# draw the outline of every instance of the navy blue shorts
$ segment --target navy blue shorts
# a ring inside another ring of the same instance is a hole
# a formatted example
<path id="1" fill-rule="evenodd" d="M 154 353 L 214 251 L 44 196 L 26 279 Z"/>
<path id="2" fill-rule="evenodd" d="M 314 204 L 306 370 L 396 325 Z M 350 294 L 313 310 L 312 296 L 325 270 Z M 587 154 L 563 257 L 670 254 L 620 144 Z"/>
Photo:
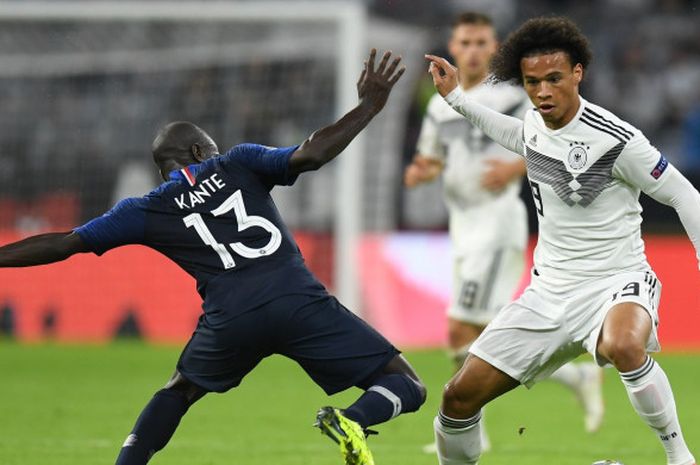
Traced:
<path id="1" fill-rule="evenodd" d="M 223 311 L 205 313 L 201 316 L 196 330 L 182 353 L 177 366 L 178 371 L 191 382 L 209 391 L 224 392 L 240 384 L 242 380 L 263 358 L 276 353 L 295 360 L 324 391 L 330 395 L 359 384 L 381 369 L 400 352 L 374 329 L 343 306 L 332 296 L 316 296 L 294 295 L 279 298 L 248 312 L 230 315 Z"/>

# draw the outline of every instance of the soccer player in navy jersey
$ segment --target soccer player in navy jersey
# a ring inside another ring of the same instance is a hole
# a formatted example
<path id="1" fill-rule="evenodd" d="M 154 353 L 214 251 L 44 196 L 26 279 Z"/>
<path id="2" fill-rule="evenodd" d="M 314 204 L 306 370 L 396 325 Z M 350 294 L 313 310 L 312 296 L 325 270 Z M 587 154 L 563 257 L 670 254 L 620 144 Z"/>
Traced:
<path id="1" fill-rule="evenodd" d="M 376 49 L 371 51 L 357 85 L 359 104 L 334 124 L 317 131 L 299 146 L 276 148 L 253 144 L 238 145 L 221 155 L 214 141 L 200 128 L 188 122 L 172 122 L 160 130 L 152 145 L 153 158 L 166 182 L 144 197 L 124 199 L 108 212 L 73 231 L 38 235 L 0 248 L 0 267 L 30 266 L 57 262 L 78 253 L 91 252 L 99 255 L 113 248 L 128 244 L 142 244 L 163 253 L 196 279 L 204 310 L 194 334 L 183 351 L 172 379 L 147 404 L 121 449 L 116 465 L 142 465 L 166 445 L 188 408 L 208 392 L 224 392 L 236 386 L 264 358 L 276 352 L 295 360 L 328 395 L 356 386 L 366 391 L 345 411 L 326 406 L 318 411 L 316 426 L 338 443 L 346 464 L 374 464 L 365 440 L 367 427 L 386 421 L 402 413 L 415 411 L 424 403 L 427 391 L 410 365 L 388 341 L 329 294 L 306 267 L 300 252 L 268 193 L 276 185 L 292 185 L 299 174 L 320 168 L 338 155 L 383 107 L 405 68 L 387 51 L 375 68 Z"/>

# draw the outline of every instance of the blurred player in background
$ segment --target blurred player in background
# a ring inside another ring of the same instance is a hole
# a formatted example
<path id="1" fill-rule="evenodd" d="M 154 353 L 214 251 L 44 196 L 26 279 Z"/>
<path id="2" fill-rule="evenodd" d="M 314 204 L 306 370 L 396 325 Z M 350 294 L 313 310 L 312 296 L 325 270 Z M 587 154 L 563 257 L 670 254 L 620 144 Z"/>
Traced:
<path id="1" fill-rule="evenodd" d="M 502 307 L 509 303 L 517 290 L 525 269 L 525 253 L 528 231 L 525 205 L 519 197 L 521 179 L 525 172 L 525 159 L 495 143 L 453 109 L 436 93 L 430 100 L 423 123 L 414 160 L 405 170 L 405 186 L 410 187 L 435 180 L 442 172 L 444 183 L 444 195 L 449 213 L 449 229 L 454 256 L 452 301 L 448 309 L 449 349 L 457 370 L 461 368 L 472 344 Z M 490 62 L 497 49 L 496 32 L 491 19 L 484 14 L 469 12 L 456 17 L 447 49 L 457 66 L 461 88 L 469 98 L 502 113 L 521 117 L 532 106 L 522 88 L 504 83 L 494 85 L 487 82 Z M 600 427 L 603 415 L 601 389 L 602 373 L 600 368 L 591 362 L 565 365 L 550 377 L 575 392 L 584 407 L 586 431 L 593 432 Z M 488 439 L 484 432 L 484 448 L 488 449 Z"/>
<path id="2" fill-rule="evenodd" d="M 612 364 L 618 370 L 634 409 L 658 436 L 666 452 L 668 465 L 695 465 L 695 460 L 683 439 L 670 382 L 658 364 L 647 353 L 660 350 L 657 333 L 661 286 L 645 257 L 640 228 L 641 220 L 640 191 L 676 210 L 700 258 L 700 194 L 635 127 L 579 96 L 579 85 L 592 58 L 588 41 L 573 22 L 565 18 L 547 17 L 528 20 L 505 41 L 492 61 L 493 78 L 499 82 L 516 82 L 523 85 L 534 107 L 526 113 L 524 120 L 502 114 L 476 102 L 459 87 L 459 70 L 440 57 L 428 56 L 435 86 L 446 102 L 501 145 L 524 156 L 540 225 L 531 283 L 522 296 L 502 310 L 470 348 L 470 355 L 461 370 L 446 384 L 441 409 L 434 423 L 440 464 L 476 464 L 481 453 L 480 426 L 481 408 L 493 399 L 522 384 L 529 387 L 581 353 L 589 352 L 600 365 Z"/>
<path id="3" fill-rule="evenodd" d="M 372 50 L 357 85 L 360 104 L 334 124 L 316 131 L 300 146 L 275 148 L 253 144 L 237 145 L 221 156 L 214 141 L 202 130 L 189 122 L 174 122 L 160 130 L 153 144 L 153 156 L 165 183 L 144 197 L 124 199 L 109 212 L 70 232 L 38 235 L 0 248 L 0 267 L 32 266 L 60 261 L 80 252 L 102 253 L 125 244 L 143 244 L 164 254 L 196 279 L 204 310 L 193 336 L 181 354 L 174 377 L 149 401 L 123 445 L 116 465 L 142 465 L 167 444 L 186 411 L 208 392 L 224 392 L 236 386 L 262 359 L 276 352 L 295 360 L 328 395 L 356 386 L 366 391 L 345 411 L 326 406 L 318 412 L 316 425 L 339 445 L 346 464 L 373 465 L 373 459 L 366 442 L 367 427 L 389 420 L 402 413 L 415 411 L 425 402 L 426 390 L 410 365 L 387 340 L 333 298 L 305 266 L 301 254 L 268 194 L 275 185 L 292 185 L 300 173 L 318 169 L 337 156 L 383 108 L 395 83 L 405 71 L 398 67 L 401 60 L 387 52 L 375 69 L 376 50 Z"/>

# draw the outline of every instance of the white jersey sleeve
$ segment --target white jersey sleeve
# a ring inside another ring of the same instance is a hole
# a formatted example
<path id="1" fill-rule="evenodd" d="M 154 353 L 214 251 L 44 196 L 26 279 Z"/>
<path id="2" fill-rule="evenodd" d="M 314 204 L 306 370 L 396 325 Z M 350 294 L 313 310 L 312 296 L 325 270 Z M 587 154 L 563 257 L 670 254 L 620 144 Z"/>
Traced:
<path id="1" fill-rule="evenodd" d="M 624 181 L 650 195 L 664 184 L 668 176 L 668 170 L 669 164 L 665 157 L 638 131 L 627 143 L 617 159 L 613 169 L 613 176 Z"/>
<path id="2" fill-rule="evenodd" d="M 673 207 L 676 211 L 695 249 L 700 269 L 700 194 L 690 182 L 673 166 L 666 159 L 644 136 L 638 133 L 628 143 L 615 164 L 613 174 L 620 179 L 640 189 L 655 200 L 663 204 Z"/>
<path id="3" fill-rule="evenodd" d="M 423 119 L 421 129 L 416 148 L 418 153 L 423 156 L 440 160 L 444 162 L 446 158 L 446 153 L 445 146 L 441 143 L 439 135 L 439 125 L 435 116 L 435 98 L 433 97 L 430 101 Z"/>
<path id="4" fill-rule="evenodd" d="M 476 102 L 470 100 L 459 86 L 443 98 L 451 107 L 464 116 L 473 124 L 482 130 L 486 135 L 499 144 L 511 151 L 520 154 L 524 154 L 523 129 L 523 121 L 517 118 L 502 114 Z"/>

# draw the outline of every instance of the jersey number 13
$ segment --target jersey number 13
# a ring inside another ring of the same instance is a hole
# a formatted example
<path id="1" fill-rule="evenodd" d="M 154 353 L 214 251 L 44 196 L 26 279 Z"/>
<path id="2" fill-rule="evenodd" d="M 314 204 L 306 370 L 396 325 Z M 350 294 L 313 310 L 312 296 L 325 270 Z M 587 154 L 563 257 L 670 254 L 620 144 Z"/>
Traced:
<path id="1" fill-rule="evenodd" d="M 224 201 L 220 206 L 210 212 L 215 216 L 221 216 L 233 210 L 236 217 L 239 232 L 252 227 L 260 227 L 270 233 L 270 239 L 266 245 L 260 248 L 251 248 L 240 242 L 236 242 L 228 244 L 232 251 L 245 258 L 253 259 L 272 254 L 281 246 L 282 235 L 279 229 L 270 221 L 260 216 L 248 215 L 243 201 L 242 192 L 238 190 Z M 220 258 L 226 270 L 235 267 L 234 258 L 225 245 L 216 240 L 199 213 L 193 213 L 182 219 L 187 228 L 193 227 L 205 244 L 213 248 Z"/>

